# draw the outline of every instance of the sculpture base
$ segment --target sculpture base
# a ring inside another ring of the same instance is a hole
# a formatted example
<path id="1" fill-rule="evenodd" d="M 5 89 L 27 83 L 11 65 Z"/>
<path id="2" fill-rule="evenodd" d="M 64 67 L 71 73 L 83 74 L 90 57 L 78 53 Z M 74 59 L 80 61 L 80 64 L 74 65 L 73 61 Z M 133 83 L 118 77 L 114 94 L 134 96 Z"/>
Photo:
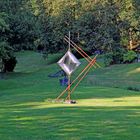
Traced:
<path id="1" fill-rule="evenodd" d="M 74 100 L 66 100 L 65 103 L 70 104 L 76 104 L 76 101 Z"/>

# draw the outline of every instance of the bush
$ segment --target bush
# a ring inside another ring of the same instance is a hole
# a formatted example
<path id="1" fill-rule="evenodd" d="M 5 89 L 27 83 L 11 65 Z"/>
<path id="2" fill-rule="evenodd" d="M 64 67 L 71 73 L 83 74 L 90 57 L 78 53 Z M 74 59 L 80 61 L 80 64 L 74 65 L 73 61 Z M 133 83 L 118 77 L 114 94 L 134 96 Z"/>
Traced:
<path id="1" fill-rule="evenodd" d="M 119 64 L 123 62 L 123 55 L 125 51 L 123 48 L 117 47 L 116 47 L 113 51 L 106 54 L 105 53 L 104 59 L 105 65 L 108 66 L 114 64 Z"/>
<path id="2" fill-rule="evenodd" d="M 105 66 L 109 66 L 109 65 L 113 64 L 113 53 L 111 52 L 106 54 L 105 53 L 104 60 Z"/>
<path id="3" fill-rule="evenodd" d="M 17 62 L 16 57 L 11 57 L 8 59 L 3 59 L 3 64 L 4 66 L 2 70 L 4 72 L 13 72 L 13 71 L 15 67 Z"/>
<path id="4" fill-rule="evenodd" d="M 126 63 L 132 63 L 137 57 L 137 56 L 136 52 L 135 52 L 131 50 L 129 51 L 123 55 L 123 62 Z"/>
<path id="5" fill-rule="evenodd" d="M 119 47 L 117 47 L 113 53 L 113 64 L 119 64 L 123 62 L 123 55 L 125 52 L 125 50 L 123 48 Z"/>
<path id="6" fill-rule="evenodd" d="M 130 90 L 135 91 L 140 91 L 140 89 L 133 87 L 129 87 L 126 89 Z"/>

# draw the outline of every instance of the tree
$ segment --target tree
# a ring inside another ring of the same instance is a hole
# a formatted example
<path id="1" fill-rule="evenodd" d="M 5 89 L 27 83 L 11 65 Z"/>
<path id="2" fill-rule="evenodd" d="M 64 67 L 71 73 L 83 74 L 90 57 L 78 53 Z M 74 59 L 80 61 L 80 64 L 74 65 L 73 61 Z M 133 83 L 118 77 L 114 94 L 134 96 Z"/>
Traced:
<path id="1" fill-rule="evenodd" d="M 7 23 L 8 19 L 7 21 L 7 15 L 5 13 L 1 12 L 0 15 L 0 37 L 1 35 L 0 42 L 0 55 L 1 67 L 1 71 L 4 72 L 9 71 L 13 71 L 14 68 L 16 64 L 16 60 L 14 56 L 13 55 L 12 50 L 12 46 L 11 48 L 8 42 L 7 33 L 9 30 L 9 24 Z M 7 65 L 8 63 L 8 67 Z"/>
<path id="2" fill-rule="evenodd" d="M 139 41 L 140 37 L 140 29 L 139 31 L 140 25 L 140 11 L 139 13 L 140 9 L 139 4 L 140 4 L 139 0 L 126 0 L 122 1 L 120 6 L 121 8 L 120 15 L 120 19 L 126 24 L 122 24 L 123 28 L 122 33 L 122 43 L 126 45 L 128 49 L 133 49 L 133 45 L 137 45 L 140 44 L 138 41 Z"/>
<path id="3" fill-rule="evenodd" d="M 26 50 L 35 50 L 36 48 L 40 49 L 46 54 L 50 53 L 54 53 L 65 50 L 67 48 L 63 41 L 64 36 L 68 34 L 68 31 L 71 31 L 71 39 L 79 45 L 88 51 L 93 52 L 97 50 L 101 50 L 102 52 L 111 54 L 111 63 L 121 63 L 123 57 L 124 47 L 134 45 L 134 43 L 139 44 L 140 31 L 139 30 L 140 23 L 139 16 L 140 18 L 139 0 L 126 0 L 122 1 L 114 0 L 96 0 L 94 1 L 88 0 L 28 0 L 7 0 L 3 1 L 0 1 L 0 12 L 4 12 L 8 17 L 4 20 L 9 27 L 1 35 L 5 37 L 2 41 L 15 51 Z M 7 27 L 1 26 L 2 29 Z"/>

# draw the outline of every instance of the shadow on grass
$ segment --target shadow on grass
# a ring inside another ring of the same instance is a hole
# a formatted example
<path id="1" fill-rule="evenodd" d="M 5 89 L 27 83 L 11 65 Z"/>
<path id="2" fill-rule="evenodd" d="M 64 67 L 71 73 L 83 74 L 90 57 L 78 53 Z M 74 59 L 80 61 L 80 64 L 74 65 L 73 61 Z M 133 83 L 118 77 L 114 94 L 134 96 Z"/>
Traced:
<path id="1" fill-rule="evenodd" d="M 2 87 L 0 88 L 9 89 L 4 91 L 4 90 L 0 92 L 1 100 L 0 98 L 0 103 L 3 104 L 7 103 L 7 105 L 10 105 L 14 103 L 21 104 L 21 105 L 24 104 L 31 102 L 44 102 L 48 100 L 48 99 L 55 100 L 59 95 L 65 88 L 60 86 L 57 84 L 55 88 L 52 88 L 54 84 L 54 81 L 51 82 L 53 83 L 48 82 L 50 83 L 43 82 L 45 83 L 40 83 L 34 84 L 36 83 L 31 83 L 31 86 L 29 87 L 26 86 L 26 83 L 23 85 L 27 87 L 24 90 L 24 87 L 20 88 L 20 87 L 14 90 L 10 90 L 13 88 L 11 88 L 12 84 L 7 87 Z M 140 95 L 139 92 L 131 91 L 120 89 L 111 88 L 99 87 L 78 87 L 78 88 L 73 94 L 72 92 L 71 98 L 72 100 L 91 99 L 91 100 L 98 99 L 110 99 L 115 98 L 112 100 L 120 100 L 120 98 L 127 97 L 131 98 L 132 97 L 137 97 Z M 67 95 L 67 91 L 62 98 L 63 98 L 64 100 Z M 122 99 L 121 100 L 122 102 Z"/>
<path id="2" fill-rule="evenodd" d="M 9 111 L 3 113 L 1 109 L 0 124 L 1 124 L 0 129 L 0 136 L 6 139 L 11 140 L 23 140 L 27 139 L 34 140 L 86 140 L 94 140 L 92 139 L 99 140 L 123 140 L 125 139 L 130 140 L 134 139 L 135 140 L 139 140 L 140 136 L 140 107 L 136 106 L 137 107 L 129 107 L 125 106 L 121 107 L 91 107 L 93 106 L 85 107 L 79 107 L 73 106 L 75 107 L 70 106 L 64 107 L 55 107 L 39 109 L 33 109 L 32 106 L 28 107 L 23 106 L 17 107 L 12 107 L 8 106 Z"/>
<path id="3" fill-rule="evenodd" d="M 25 72 L 27 73 L 21 72 L 8 72 L 3 74 L 3 78 L 2 79 L 6 80 L 13 79 L 11 80 L 16 79 L 20 77 L 25 77 L 32 74 L 33 73 L 29 73 Z"/>

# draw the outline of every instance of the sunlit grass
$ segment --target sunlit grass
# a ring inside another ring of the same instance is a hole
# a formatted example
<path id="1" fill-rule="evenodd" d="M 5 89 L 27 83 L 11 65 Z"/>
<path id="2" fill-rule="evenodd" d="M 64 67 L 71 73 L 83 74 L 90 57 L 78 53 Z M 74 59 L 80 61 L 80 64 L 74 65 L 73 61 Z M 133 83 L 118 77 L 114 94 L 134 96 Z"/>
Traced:
<path id="1" fill-rule="evenodd" d="M 136 63 L 134 64 L 127 64 L 115 65 L 108 67 L 100 69 L 94 71 L 89 74 L 86 80 L 87 80 L 87 84 L 93 86 L 91 85 L 101 86 L 105 86 L 119 88 L 130 89 L 128 88 L 136 89 L 140 91 L 140 70 L 139 72 L 140 67 L 140 63 Z"/>
<path id="2" fill-rule="evenodd" d="M 48 74 L 57 72 L 59 69 L 55 64 L 49 65 L 43 60 L 41 61 L 42 58 L 38 58 L 36 53 L 28 52 L 19 56 L 19 60 L 22 60 L 22 62 L 19 61 L 15 73 L 10 73 L 4 76 L 4 80 L 0 80 L 0 140 L 139 140 L 140 136 L 140 92 L 138 92 L 118 88 L 104 87 L 92 85 L 88 83 L 87 79 L 84 80 L 72 95 L 72 99 L 76 100 L 78 104 L 70 104 L 55 102 L 54 100 L 61 92 L 65 87 L 61 87 L 59 83 L 59 78 L 49 78 Z M 96 75 L 105 77 L 108 75 L 112 76 L 118 72 L 118 76 L 114 75 L 119 79 L 119 73 L 120 77 L 127 76 L 127 72 L 134 70 L 139 66 L 135 65 L 129 65 L 128 68 L 124 67 L 123 65 L 119 66 L 113 66 L 107 70 L 107 68 L 103 68 L 98 71 L 92 71 L 89 75 L 94 74 L 93 79 Z M 128 77 L 135 80 L 139 75 L 133 73 L 132 77 Z M 33 54 L 33 58 L 31 61 L 29 66 L 28 64 L 28 59 L 32 57 Z M 81 66 L 74 75 L 80 71 L 83 66 Z M 123 66 L 125 69 L 121 70 Z M 104 82 L 107 82 L 106 78 Z M 28 67 L 24 67 L 28 65 Z"/>
<path id="3" fill-rule="evenodd" d="M 127 73 L 130 75 L 133 74 L 138 74 L 136 73 L 140 74 L 140 68 L 137 68 Z"/>

